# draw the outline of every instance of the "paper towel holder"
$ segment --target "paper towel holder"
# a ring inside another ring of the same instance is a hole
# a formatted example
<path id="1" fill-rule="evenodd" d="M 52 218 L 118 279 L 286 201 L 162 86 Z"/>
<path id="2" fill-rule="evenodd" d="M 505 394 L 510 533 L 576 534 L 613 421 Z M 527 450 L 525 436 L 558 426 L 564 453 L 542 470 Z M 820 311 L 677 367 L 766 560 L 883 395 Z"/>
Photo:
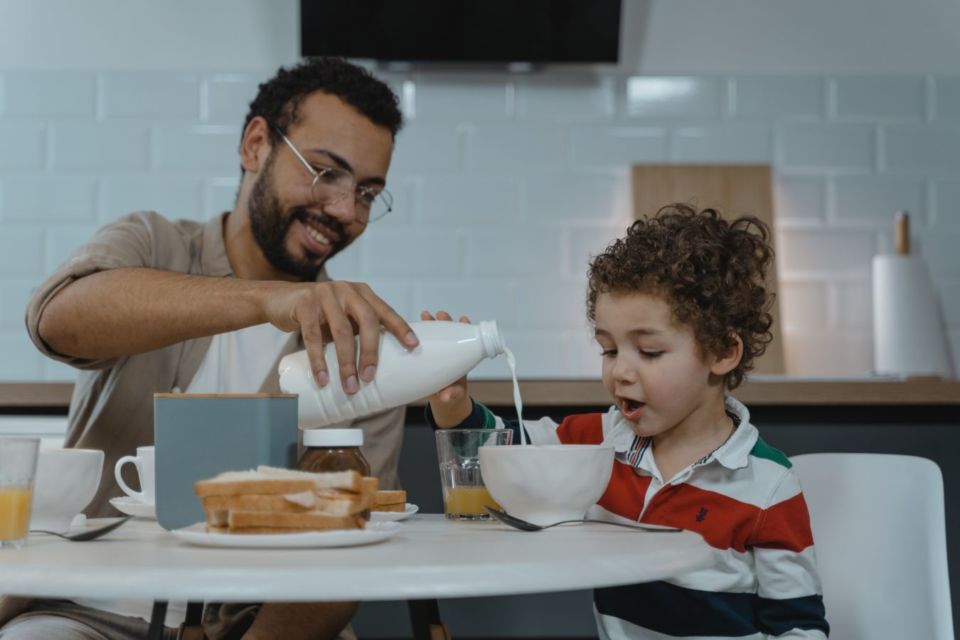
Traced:
<path id="1" fill-rule="evenodd" d="M 954 377 L 955 368 L 938 295 L 927 266 L 920 255 L 910 253 L 909 212 L 897 210 L 894 222 L 894 253 L 875 255 L 873 261 L 874 372 L 881 375 Z"/>

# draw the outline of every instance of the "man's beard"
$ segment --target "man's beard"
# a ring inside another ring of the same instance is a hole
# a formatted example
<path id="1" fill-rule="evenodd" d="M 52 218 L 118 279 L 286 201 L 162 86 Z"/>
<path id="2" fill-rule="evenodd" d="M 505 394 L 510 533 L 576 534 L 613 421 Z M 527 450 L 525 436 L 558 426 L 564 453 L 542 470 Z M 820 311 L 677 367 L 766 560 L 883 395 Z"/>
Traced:
<path id="1" fill-rule="evenodd" d="M 322 213 L 312 213 L 302 208 L 295 208 L 285 216 L 275 192 L 272 188 L 273 158 L 272 152 L 261 175 L 255 182 L 248 201 L 249 216 L 252 234 L 268 262 L 276 269 L 305 281 L 315 281 L 325 261 L 344 248 L 349 241 L 342 224 L 337 220 Z M 295 258 L 286 248 L 286 239 L 290 228 L 295 220 L 304 221 L 308 218 L 325 225 L 335 232 L 340 240 L 333 245 L 330 252 L 323 261 L 318 261 L 318 257 L 307 251 L 303 258 Z"/>

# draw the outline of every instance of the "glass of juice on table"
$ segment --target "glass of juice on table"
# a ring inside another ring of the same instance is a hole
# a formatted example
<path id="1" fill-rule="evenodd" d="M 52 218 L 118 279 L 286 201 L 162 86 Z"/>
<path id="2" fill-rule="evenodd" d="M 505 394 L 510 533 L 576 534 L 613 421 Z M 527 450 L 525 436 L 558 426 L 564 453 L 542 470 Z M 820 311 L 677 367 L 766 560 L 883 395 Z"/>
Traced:
<path id="1" fill-rule="evenodd" d="M 484 485 L 480 469 L 479 456 L 479 448 L 483 446 L 503 446 L 511 444 L 513 433 L 510 429 L 442 429 L 435 432 L 443 494 L 445 516 L 450 519 L 485 520 L 491 518 L 483 509 L 483 505 L 498 507 L 491 497 Z"/>
<path id="2" fill-rule="evenodd" d="M 0 437 L 0 548 L 21 548 L 25 542 L 28 534 L 33 489 L 40 438 Z"/>

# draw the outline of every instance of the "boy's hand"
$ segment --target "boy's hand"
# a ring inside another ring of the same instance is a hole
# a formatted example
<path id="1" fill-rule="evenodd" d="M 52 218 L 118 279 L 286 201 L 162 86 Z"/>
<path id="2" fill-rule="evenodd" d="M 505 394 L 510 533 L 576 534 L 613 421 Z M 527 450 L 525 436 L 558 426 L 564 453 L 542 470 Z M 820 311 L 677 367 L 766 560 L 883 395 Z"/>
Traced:
<path id="1" fill-rule="evenodd" d="M 439 390 L 428 398 L 434 420 L 438 427 L 445 428 L 453 427 L 459 424 L 469 416 L 472 410 L 472 402 L 468 393 L 466 375 L 450 385 Z M 441 320 L 446 321 L 452 321 L 452 317 L 445 311 L 439 310 L 434 317 L 429 311 L 421 311 L 421 319 L 425 321 Z M 470 324 L 470 319 L 466 316 L 461 316 L 459 322 Z"/>

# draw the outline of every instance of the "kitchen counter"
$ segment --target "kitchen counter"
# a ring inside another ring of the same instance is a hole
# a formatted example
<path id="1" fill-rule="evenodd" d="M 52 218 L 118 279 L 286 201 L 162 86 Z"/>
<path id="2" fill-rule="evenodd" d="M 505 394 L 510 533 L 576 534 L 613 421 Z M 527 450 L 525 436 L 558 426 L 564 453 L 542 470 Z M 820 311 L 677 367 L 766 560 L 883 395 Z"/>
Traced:
<path id="1" fill-rule="evenodd" d="M 960 405 L 960 380 L 947 380 L 933 377 L 891 378 L 804 378 L 784 376 L 763 376 L 750 380 L 735 391 L 734 395 L 748 406 L 931 405 Z M 608 404 L 608 396 L 599 380 L 527 380 L 520 383 L 524 404 L 530 406 L 598 407 Z M 48 413 L 66 413 L 73 385 L 69 383 L 0 383 L 0 411 L 11 413 L 24 410 Z M 480 380 L 471 382 L 471 392 L 478 401 L 491 406 L 508 406 L 513 404 L 511 381 Z"/>

